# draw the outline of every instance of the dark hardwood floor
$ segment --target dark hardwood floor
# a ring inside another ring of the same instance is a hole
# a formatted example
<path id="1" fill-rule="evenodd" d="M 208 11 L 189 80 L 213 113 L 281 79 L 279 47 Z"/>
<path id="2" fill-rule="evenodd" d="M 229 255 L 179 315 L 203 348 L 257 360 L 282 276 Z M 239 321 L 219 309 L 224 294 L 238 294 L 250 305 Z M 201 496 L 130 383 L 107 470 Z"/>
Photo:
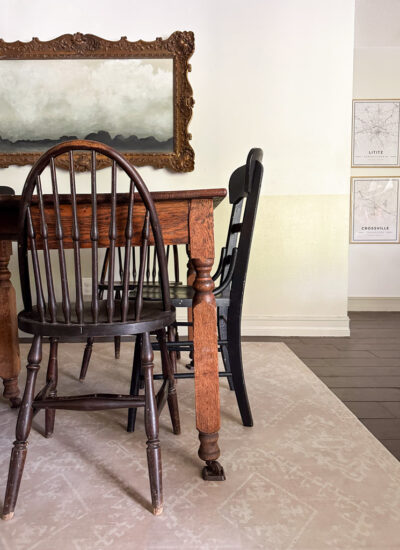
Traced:
<path id="1" fill-rule="evenodd" d="M 306 365 L 329 387 L 389 451 L 400 460 L 400 312 L 349 312 L 351 324 L 351 338 L 281 338 Z"/>

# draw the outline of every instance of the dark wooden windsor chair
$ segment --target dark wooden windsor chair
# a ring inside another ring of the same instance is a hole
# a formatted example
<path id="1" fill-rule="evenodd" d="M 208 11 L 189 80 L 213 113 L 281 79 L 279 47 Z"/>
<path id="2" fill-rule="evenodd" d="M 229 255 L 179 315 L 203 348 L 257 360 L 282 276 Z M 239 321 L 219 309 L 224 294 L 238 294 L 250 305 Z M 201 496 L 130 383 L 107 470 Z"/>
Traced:
<path id="1" fill-rule="evenodd" d="M 241 340 L 241 323 L 243 299 L 252 240 L 263 174 L 263 167 L 262 163 L 263 153 L 261 149 L 255 148 L 250 150 L 245 165 L 238 168 L 232 173 L 229 183 L 229 198 L 232 208 L 225 247 L 222 248 L 218 267 L 212 279 L 218 284 L 214 290 L 217 307 L 218 337 L 219 350 L 222 356 L 225 370 L 218 373 L 222 377 L 227 377 L 230 389 L 235 391 L 242 421 L 245 426 L 253 426 L 253 420 L 245 383 L 242 359 Z M 171 302 L 176 307 L 191 308 L 195 290 L 190 286 L 181 286 L 170 288 Z M 179 342 L 168 342 L 167 346 L 170 351 L 193 351 L 193 341 L 181 341 Z M 140 383 L 139 364 L 134 362 L 131 386 L 131 393 L 137 396 Z M 144 300 L 159 300 L 159 290 L 146 287 L 144 291 Z M 128 419 L 128 431 L 134 431 L 136 411 L 130 408 Z M 193 372 L 175 373 L 175 378 L 194 378 L 194 371 Z M 192 324 L 177 322 L 178 326 Z M 157 349 L 159 344 L 155 343 L 152 348 Z"/>
<path id="2" fill-rule="evenodd" d="M 2 519 L 11 519 L 14 513 L 27 450 L 27 443 L 33 416 L 41 409 L 45 409 L 45 437 L 53 433 L 56 409 L 89 411 L 129 407 L 144 407 L 147 442 L 147 453 L 153 514 L 160 514 L 162 509 L 161 453 L 158 432 L 158 413 L 168 398 L 174 432 L 179 433 L 179 418 L 173 371 L 165 345 L 165 329 L 175 321 L 175 312 L 170 301 L 168 276 L 162 235 L 157 214 L 150 194 L 138 173 L 119 153 L 101 143 L 76 140 L 55 146 L 42 156 L 32 168 L 26 181 L 21 200 L 19 247 L 19 266 L 24 309 L 18 316 L 19 328 L 33 335 L 33 341 L 28 357 L 26 386 L 16 426 L 16 439 L 12 451 Z M 137 335 L 141 342 L 141 354 L 140 361 L 145 380 L 145 394 L 142 398 L 125 395 L 99 394 L 57 397 L 57 358 L 58 342 L 61 337 L 79 341 L 81 337 L 115 336 L 120 334 Z M 109 271 L 114 272 L 116 246 L 125 247 L 125 267 L 122 284 L 121 299 L 117 300 L 112 290 L 113 278 L 109 278 L 111 290 L 105 301 L 98 298 L 98 250 L 101 246 L 109 248 Z M 145 277 L 145 255 L 150 243 L 155 245 L 160 272 L 160 300 L 153 304 L 143 301 L 143 284 Z M 74 164 L 74 151 L 87 151 L 91 159 L 91 205 L 90 209 L 80 203 L 76 188 Z M 108 157 L 111 161 L 111 193 L 107 195 L 96 195 L 96 154 Z M 150 332 L 156 333 L 162 352 L 163 384 L 156 396 L 153 381 L 153 353 L 150 341 Z M 92 260 L 92 290 L 90 302 L 85 302 L 82 289 L 81 248 L 90 248 Z M 140 244 L 142 252 L 135 300 L 129 299 L 129 263 L 132 247 Z M 56 160 L 62 154 L 69 156 L 70 195 L 58 195 Z M 40 366 L 43 337 L 50 338 L 50 353 L 45 386 L 35 395 L 35 383 Z M 117 168 L 121 169 L 118 178 L 127 176 L 130 183 L 129 195 L 117 195 Z M 41 180 L 49 170 L 51 178 L 52 192 L 50 196 L 43 196 Z M 62 301 L 57 303 L 56 293 L 59 282 L 55 280 L 56 263 L 60 265 Z M 65 265 L 67 248 L 73 253 L 74 275 L 70 276 Z M 33 272 L 34 287 L 36 291 L 36 305 L 33 304 L 30 287 L 30 268 Z M 51 261 L 50 248 L 58 248 L 58 259 Z M 69 297 L 75 292 L 75 304 Z"/>
<path id="3" fill-rule="evenodd" d="M 158 267 L 156 249 L 149 245 L 147 254 L 144 286 L 151 286 L 159 288 L 160 274 Z M 106 248 L 104 256 L 98 288 L 99 299 L 103 299 L 104 293 L 110 291 L 110 286 L 108 281 L 110 257 L 110 249 Z M 115 294 L 115 299 L 120 299 L 123 288 L 123 277 L 125 261 L 124 254 L 121 247 L 117 247 L 117 255 L 119 280 L 113 280 L 113 287 Z M 94 342 L 94 338 L 88 338 L 83 355 L 79 380 L 82 382 L 85 380 L 90 360 Z M 132 275 L 129 284 L 129 290 L 134 290 L 137 285 L 138 272 L 137 267 L 140 263 L 140 249 L 134 247 L 131 252 L 132 260 Z M 177 245 L 172 245 L 173 255 L 174 281 L 170 281 L 170 286 L 182 285 L 179 279 L 179 258 Z M 120 357 L 121 335 L 114 336 L 114 352 L 116 360 Z M 166 250 L 166 261 L 168 266 L 171 245 L 167 245 Z M 176 330 L 175 338 L 179 340 Z M 149 252 L 152 248 L 152 254 Z"/>

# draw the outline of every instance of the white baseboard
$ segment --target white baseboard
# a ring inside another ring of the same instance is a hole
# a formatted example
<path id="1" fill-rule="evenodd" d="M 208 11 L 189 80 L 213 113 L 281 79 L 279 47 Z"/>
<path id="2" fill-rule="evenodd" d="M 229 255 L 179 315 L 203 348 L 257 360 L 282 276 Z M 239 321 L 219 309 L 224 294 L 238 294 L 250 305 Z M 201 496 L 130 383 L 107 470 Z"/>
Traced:
<path id="1" fill-rule="evenodd" d="M 318 316 L 280 316 L 258 315 L 243 315 L 242 322 L 242 336 L 303 336 L 324 337 L 345 337 L 350 336 L 349 319 L 347 316 L 330 316 L 326 317 Z"/>
<path id="2" fill-rule="evenodd" d="M 348 297 L 348 311 L 400 311 L 400 297 Z"/>

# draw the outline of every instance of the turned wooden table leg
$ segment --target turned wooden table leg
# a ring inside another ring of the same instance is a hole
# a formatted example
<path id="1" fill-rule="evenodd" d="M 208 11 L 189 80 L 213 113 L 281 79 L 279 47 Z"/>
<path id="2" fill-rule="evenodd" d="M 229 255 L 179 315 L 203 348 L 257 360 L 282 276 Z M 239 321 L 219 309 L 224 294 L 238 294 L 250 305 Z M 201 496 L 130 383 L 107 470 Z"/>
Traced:
<path id="1" fill-rule="evenodd" d="M 10 241 L 0 241 L 0 376 L 3 380 L 4 388 L 3 397 L 11 401 L 11 406 L 16 407 L 20 404 L 18 381 L 18 375 L 20 371 L 20 363 L 18 339 L 18 333 L 16 309 L 16 300 L 15 291 L 10 280 L 11 275 L 8 266 L 9 260 L 12 253 L 12 246 Z"/>
<path id="2" fill-rule="evenodd" d="M 199 432 L 200 446 L 198 453 L 200 458 L 207 462 L 203 472 L 203 479 L 216 481 L 225 479 L 223 468 L 217 461 L 220 454 L 218 443 L 218 433 L 220 426 L 220 410 L 218 364 L 217 314 L 215 298 L 213 294 L 214 283 L 210 274 L 214 259 L 213 219 L 213 206 L 212 201 L 204 200 L 197 200 L 191 202 L 190 219 L 190 240 L 192 261 L 196 272 L 196 276 L 194 284 L 195 294 L 193 301 L 193 327 L 195 378 L 196 416 L 196 425 Z"/>

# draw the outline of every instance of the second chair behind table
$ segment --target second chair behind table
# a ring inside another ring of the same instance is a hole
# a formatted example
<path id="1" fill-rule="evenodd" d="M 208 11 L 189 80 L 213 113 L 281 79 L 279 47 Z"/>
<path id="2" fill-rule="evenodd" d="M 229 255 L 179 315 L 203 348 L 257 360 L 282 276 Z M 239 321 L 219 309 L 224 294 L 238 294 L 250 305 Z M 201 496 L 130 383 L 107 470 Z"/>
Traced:
<path id="1" fill-rule="evenodd" d="M 218 374 L 228 378 L 230 389 L 234 390 L 244 426 L 253 426 L 253 420 L 246 388 L 242 359 L 241 338 L 241 327 L 242 309 L 246 278 L 263 174 L 263 150 L 254 147 L 248 154 L 246 164 L 238 168 L 232 173 L 229 183 L 229 200 L 232 206 L 225 247 L 221 251 L 220 261 L 216 272 L 213 277 L 216 284 L 214 291 L 217 307 L 218 343 L 225 369 Z M 182 285 L 170 288 L 171 301 L 175 307 L 191 308 L 194 295 L 194 287 Z M 182 341 L 173 343 L 167 342 L 170 351 L 193 351 L 193 341 Z M 158 300 L 160 297 L 158 289 L 147 287 L 144 291 L 144 300 Z M 133 395 L 138 395 L 140 373 L 133 371 L 131 390 Z M 129 409 L 128 430 L 133 432 L 137 410 Z M 194 378 L 194 372 L 175 373 L 175 378 Z M 157 349 L 158 345 L 154 343 L 152 348 Z"/>
<path id="2" fill-rule="evenodd" d="M 222 248 L 218 268 L 213 276 L 216 286 L 214 293 L 217 307 L 218 343 L 225 369 L 218 374 L 228 378 L 229 386 L 235 393 L 243 424 L 248 427 L 254 425 L 244 377 L 241 343 L 241 324 L 243 299 L 253 234 L 255 223 L 263 174 L 263 150 L 254 147 L 249 153 L 245 165 L 239 167 L 232 173 L 229 183 L 229 200 L 232 206 L 225 247 Z M 180 284 L 170 286 L 171 301 L 174 307 L 191 308 L 194 295 L 193 287 Z M 193 341 L 182 341 L 170 342 L 175 337 L 170 328 L 168 347 L 174 354 L 183 351 L 193 351 Z M 150 284 L 143 287 L 143 297 L 145 301 L 160 300 L 160 290 L 155 286 Z M 139 391 L 140 373 L 134 370 L 131 383 L 131 395 L 137 395 Z M 88 342 L 84 355 L 81 373 L 81 381 L 85 376 L 92 343 Z M 136 409 L 129 409 L 128 431 L 134 431 Z M 194 378 L 194 372 L 175 373 L 175 378 Z M 153 342 L 153 348 L 158 349 L 158 342 Z M 135 297 L 135 291 L 131 289 L 130 296 Z M 107 282 L 99 291 L 109 286 Z M 177 322 L 177 326 L 189 324 Z M 140 349 L 140 340 L 136 345 Z M 118 285 L 113 288 L 118 291 Z"/>

